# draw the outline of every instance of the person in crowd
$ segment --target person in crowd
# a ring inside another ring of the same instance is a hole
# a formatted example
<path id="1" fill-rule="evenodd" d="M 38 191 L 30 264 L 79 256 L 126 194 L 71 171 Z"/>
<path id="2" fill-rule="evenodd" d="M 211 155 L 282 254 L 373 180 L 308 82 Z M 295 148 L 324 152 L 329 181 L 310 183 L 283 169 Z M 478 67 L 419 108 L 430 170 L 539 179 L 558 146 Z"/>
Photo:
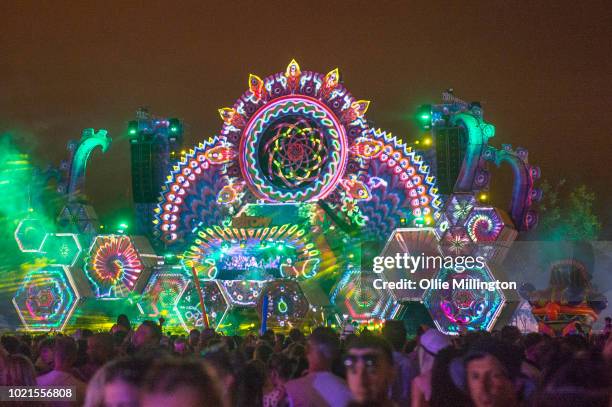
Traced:
<path id="1" fill-rule="evenodd" d="M 293 377 L 295 372 L 296 363 L 283 353 L 275 353 L 270 358 L 268 364 L 268 388 L 263 397 L 263 407 L 282 407 L 283 400 L 286 400 L 286 394 L 285 383 Z"/>
<path id="2" fill-rule="evenodd" d="M 289 332 L 288 337 L 292 344 L 293 343 L 305 344 L 305 339 L 304 335 L 302 331 L 296 328 L 292 328 Z"/>
<path id="3" fill-rule="evenodd" d="M 347 352 L 343 359 L 346 370 L 347 383 L 356 402 L 365 405 L 374 404 L 381 407 L 397 405 L 389 397 L 389 391 L 395 377 L 395 372 L 391 345 L 384 339 L 374 335 L 363 334 L 348 343 Z"/>
<path id="4" fill-rule="evenodd" d="M 603 330 L 603 335 L 607 337 L 611 335 L 612 335 L 612 317 L 605 317 L 604 329 Z"/>
<path id="5" fill-rule="evenodd" d="M 173 352 L 175 355 L 180 356 L 185 356 L 190 354 L 190 349 L 188 345 L 188 343 L 186 339 L 182 337 L 179 337 L 174 340 L 172 344 Z"/>
<path id="6" fill-rule="evenodd" d="M 460 389 L 456 387 L 452 380 L 450 373 L 450 367 L 452 362 L 456 359 L 463 357 L 463 351 L 452 346 L 448 346 L 440 351 L 436 354 L 431 372 L 431 398 L 428 403 L 429 407 L 445 407 L 449 406 L 458 407 L 470 407 L 471 403 L 470 398 Z"/>
<path id="7" fill-rule="evenodd" d="M 27 386 L 32 387 L 36 387 L 36 372 L 33 364 L 30 358 L 22 354 L 14 354 L 10 355 L 6 354 L 0 362 L 0 386 L 17 387 Z M 1 405 L 9 405 L 12 407 L 20 407 L 24 406 L 31 407 L 41 406 L 42 404 L 35 401 L 16 400 L 12 400 Z"/>
<path id="8" fill-rule="evenodd" d="M 608 337 L 603 349 L 602 354 L 605 360 L 610 368 L 610 371 L 612 371 L 612 335 L 608 336 Z"/>
<path id="9" fill-rule="evenodd" d="M 200 331 L 197 329 L 193 329 L 189 331 L 188 340 L 188 344 L 189 346 L 192 351 L 196 351 L 198 347 L 200 339 Z"/>
<path id="10" fill-rule="evenodd" d="M 87 338 L 87 362 L 78 369 L 80 374 L 84 381 L 89 381 L 99 368 L 100 368 L 114 356 L 113 337 L 108 333 L 97 333 Z"/>
<path id="11" fill-rule="evenodd" d="M 1 339 L 0 338 L 0 342 L 8 354 L 15 354 L 19 353 L 20 347 L 20 342 L 18 338 L 12 335 L 3 335 Z"/>
<path id="12" fill-rule="evenodd" d="M 339 355 L 339 341 L 337 335 L 331 328 L 319 327 L 313 330 L 306 343 L 306 357 L 308 361 L 308 374 L 303 377 L 289 381 L 285 385 L 288 400 L 291 406 L 296 407 L 304 406 L 343 407 L 347 405 L 352 397 L 350 391 L 343 380 L 330 372 L 334 361 Z"/>
<path id="13" fill-rule="evenodd" d="M 132 343 L 136 352 L 139 353 L 149 353 L 155 354 L 159 349 L 162 336 L 161 327 L 153 321 L 149 320 L 144 320 L 134 333 L 132 337 Z"/>
<path id="14" fill-rule="evenodd" d="M 140 394 L 139 389 L 143 382 L 144 376 L 152 362 L 151 359 L 132 357 L 124 357 L 126 358 L 117 359 L 106 364 L 95 373 L 88 385 L 84 407 L 139 407 Z"/>
<path id="15" fill-rule="evenodd" d="M 558 369 L 542 386 L 535 397 L 534 405 L 540 407 L 578 407 L 582 406 L 597 407 L 607 407 L 611 405 L 611 391 L 612 385 L 610 373 L 605 364 L 596 354 L 575 356 Z"/>
<path id="16" fill-rule="evenodd" d="M 39 342 L 38 349 L 38 356 L 35 363 L 35 367 L 37 371 L 38 375 L 50 372 L 53 368 L 54 352 L 55 342 L 54 338 L 46 338 Z"/>
<path id="17" fill-rule="evenodd" d="M 265 366 L 262 361 L 255 359 L 246 363 L 238 376 L 234 399 L 234 407 L 261 407 L 263 404 L 263 390 L 266 378 L 265 375 Z"/>
<path id="18" fill-rule="evenodd" d="M 421 335 L 417 349 L 417 354 L 420 374 L 413 379 L 411 386 L 411 403 L 412 407 L 426 406 L 431 398 L 431 372 L 436 354 L 443 349 L 450 345 L 450 339 L 436 329 L 430 328 Z"/>
<path id="19" fill-rule="evenodd" d="M 152 366 L 146 376 L 142 388 L 140 402 L 141 407 L 175 407 L 227 406 L 226 399 L 222 398 L 220 389 L 214 377 L 200 361 L 185 359 L 163 359 Z"/>
<path id="20" fill-rule="evenodd" d="M 69 337 L 59 337 L 55 339 L 54 356 L 54 368 L 49 372 L 38 377 L 37 384 L 43 387 L 74 387 L 76 394 L 76 399 L 79 406 L 83 402 L 87 385 L 73 375 L 73 366 L 77 356 L 77 347 L 75 341 Z"/>
<path id="21" fill-rule="evenodd" d="M 2 377 L 3 372 L 5 372 L 6 367 L 7 359 L 9 355 L 8 353 L 0 343 L 0 381 L 3 380 Z"/>
<path id="22" fill-rule="evenodd" d="M 522 337 L 522 335 L 518 327 L 511 325 L 505 325 L 501 330 L 500 335 L 500 339 L 512 345 L 518 345 Z"/>
<path id="23" fill-rule="evenodd" d="M 14 354 L 8 355 L 4 358 L 4 366 L 0 373 L 0 386 L 36 386 L 36 372 L 33 364 L 29 358 L 21 354 Z"/>
<path id="24" fill-rule="evenodd" d="M 274 351 L 272 347 L 265 342 L 257 345 L 254 350 L 253 359 L 258 360 L 259 360 L 265 365 L 263 366 L 267 365 L 268 361 L 270 357 L 273 353 Z"/>
<path id="25" fill-rule="evenodd" d="M 410 384 L 414 378 L 418 375 L 418 366 L 415 360 L 411 360 L 403 351 L 406 341 L 406 329 L 402 321 L 390 320 L 385 322 L 382 331 L 383 336 L 393 348 L 393 358 L 395 373 L 395 379 L 392 385 L 391 396 L 392 400 L 401 405 L 408 405 L 410 402 Z"/>
<path id="26" fill-rule="evenodd" d="M 129 333 L 132 329 L 131 324 L 128 317 L 124 314 L 120 314 L 117 318 L 116 322 L 111 329 L 111 333 L 122 332 Z"/>
<path id="27" fill-rule="evenodd" d="M 521 366 L 521 372 L 535 383 L 540 381 L 541 371 L 541 359 L 549 341 L 546 336 L 536 333 L 529 333 L 522 338 L 522 343 L 524 350 L 524 359 Z"/>
<path id="28" fill-rule="evenodd" d="M 232 400 L 237 382 L 237 376 L 240 370 L 240 365 L 242 361 L 237 360 L 223 347 L 221 343 L 208 348 L 203 351 L 202 358 L 205 364 L 211 368 L 215 375 L 216 379 L 220 386 L 221 394 L 224 400 Z"/>
<path id="29" fill-rule="evenodd" d="M 455 365 L 459 369 L 454 369 L 453 380 L 458 387 L 464 390 L 475 407 L 488 407 L 492 406 L 509 407 L 519 406 L 522 402 L 527 400 L 534 389 L 529 382 L 522 379 L 520 372 L 522 359 L 520 350 L 506 342 L 488 337 L 484 337 L 472 344 L 462 361 Z"/>

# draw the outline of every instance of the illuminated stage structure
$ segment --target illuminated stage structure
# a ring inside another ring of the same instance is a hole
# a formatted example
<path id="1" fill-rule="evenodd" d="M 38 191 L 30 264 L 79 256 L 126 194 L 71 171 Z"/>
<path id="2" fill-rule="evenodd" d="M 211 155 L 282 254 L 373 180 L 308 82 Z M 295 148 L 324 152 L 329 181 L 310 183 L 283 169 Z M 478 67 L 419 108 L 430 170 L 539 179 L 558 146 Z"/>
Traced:
<path id="1" fill-rule="evenodd" d="M 398 253 L 455 255 L 472 254 L 485 256 L 489 265 L 464 274 L 489 281 L 518 233 L 532 229 L 538 222 L 533 206 L 542 196 L 535 184 L 540 170 L 528 163 L 526 149 L 496 148 L 489 144 L 496 128 L 485 121 L 479 104 L 463 102 L 449 92 L 443 93 L 442 104 L 420 107 L 418 119 L 423 129 L 428 131 L 427 142 L 408 144 L 379 129 L 371 128 L 366 116 L 370 101 L 357 99 L 343 85 L 337 68 L 325 74 L 302 70 L 294 59 L 284 71 L 263 78 L 250 74 L 247 89 L 232 106 L 219 109 L 223 124 L 219 133 L 173 158 L 174 144 L 157 149 L 163 154 L 162 167 L 173 161 L 161 190 L 156 189 L 159 178 L 136 153 L 145 147 L 156 151 L 151 140 L 160 125 L 166 138 L 175 135 L 175 147 L 181 145 L 182 123 L 143 116 L 128 125 L 134 160 L 140 163 L 132 178 L 143 200 L 136 199 L 140 223 L 154 206 L 152 226 L 139 229 L 145 236 L 97 235 L 79 229 L 79 216 L 61 218 L 72 227 L 63 238 L 45 231 L 34 216 L 23 220 L 14 234 L 21 251 L 45 257 L 73 279 L 79 298 L 89 298 L 92 302 L 131 305 L 133 320 L 164 318 L 166 329 L 183 331 L 207 325 L 229 333 L 259 330 L 261 326 L 284 330 L 292 327 L 326 323 L 336 327 L 347 323 L 376 325 L 384 319 L 401 318 L 408 304 L 424 304 L 439 329 L 452 335 L 464 330 L 491 329 L 512 301 L 506 292 L 376 290 L 372 285 L 375 278 L 392 280 L 402 276 L 401 270 L 387 270 L 380 276 L 363 260 L 377 255 L 392 256 Z M 54 326 L 70 326 L 70 313 L 79 303 L 65 298 L 62 307 L 40 306 L 26 319 L 23 309 L 28 297 L 44 305 L 59 303 L 55 292 L 47 281 L 39 291 L 19 292 L 14 301 L 25 328 L 33 328 L 32 317 L 52 319 L 61 310 L 66 320 L 49 322 Z M 489 164 L 510 164 L 515 177 L 508 213 L 485 202 L 490 178 Z M 449 281 L 458 277 L 443 268 L 423 270 L 421 277 Z M 66 253 L 67 260 L 49 251 Z M 26 277 L 26 286 L 32 286 L 33 277 Z"/>

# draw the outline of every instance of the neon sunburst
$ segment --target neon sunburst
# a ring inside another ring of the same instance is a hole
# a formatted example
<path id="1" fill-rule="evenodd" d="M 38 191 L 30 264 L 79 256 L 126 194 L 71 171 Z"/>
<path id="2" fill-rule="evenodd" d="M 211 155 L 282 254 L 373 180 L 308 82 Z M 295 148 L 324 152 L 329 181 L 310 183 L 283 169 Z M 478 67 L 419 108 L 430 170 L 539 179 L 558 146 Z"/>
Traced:
<path id="1" fill-rule="evenodd" d="M 102 235 L 96 237 L 89 252 L 89 257 L 86 262 L 85 272 L 95 291 L 96 297 L 124 297 L 134 290 L 136 282 L 144 267 L 142 262 L 133 244 L 128 236 Z"/>

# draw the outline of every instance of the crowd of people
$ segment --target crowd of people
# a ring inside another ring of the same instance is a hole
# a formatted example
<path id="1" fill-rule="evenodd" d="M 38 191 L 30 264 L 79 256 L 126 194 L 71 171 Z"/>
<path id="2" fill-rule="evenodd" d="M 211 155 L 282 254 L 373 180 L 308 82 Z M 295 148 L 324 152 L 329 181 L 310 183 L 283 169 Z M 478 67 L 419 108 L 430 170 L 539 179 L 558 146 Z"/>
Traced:
<path id="1" fill-rule="evenodd" d="M 507 326 L 497 332 L 470 332 L 449 338 L 434 328 L 421 327 L 415 338 L 407 338 L 403 322 L 387 321 L 380 332 L 366 330 L 356 333 L 339 334 L 329 327 L 318 327 L 306 335 L 297 328 L 285 334 L 267 331 L 261 335 L 223 336 L 211 329 L 193 330 L 187 335 L 165 335 L 157 322 L 145 321 L 134 329 L 126 316 L 121 315 L 110 332 L 95 333 L 88 330 L 78 330 L 72 335 L 52 334 L 33 336 L 22 334 L 3 334 L 0 340 L 0 386 L 68 386 L 76 390 L 76 402 L 57 402 L 53 405 L 83 405 L 87 407 L 214 406 L 230 407 L 401 406 L 425 407 L 460 406 L 572 406 L 611 406 L 612 338 L 609 327 L 603 334 L 577 334 L 553 338 L 537 333 L 522 334 L 516 327 Z M 22 405 L 37 405 L 31 401 Z"/>

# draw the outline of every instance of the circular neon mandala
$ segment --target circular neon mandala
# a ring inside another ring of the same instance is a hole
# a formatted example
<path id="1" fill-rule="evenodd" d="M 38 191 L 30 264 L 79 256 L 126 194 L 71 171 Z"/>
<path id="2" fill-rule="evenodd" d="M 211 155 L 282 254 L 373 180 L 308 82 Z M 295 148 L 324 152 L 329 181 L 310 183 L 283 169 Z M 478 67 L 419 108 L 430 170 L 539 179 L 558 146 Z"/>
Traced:
<path id="1" fill-rule="evenodd" d="M 243 174 L 248 186 L 256 196 L 267 201 L 305 201 L 321 199 L 328 195 L 337 186 L 345 171 L 347 160 L 347 141 L 344 128 L 330 109 L 319 100 L 301 95 L 292 95 L 279 98 L 267 104 L 250 119 L 245 128 L 241 141 L 239 154 Z"/>
<path id="2" fill-rule="evenodd" d="M 262 139 L 259 151 L 259 160 L 262 164 L 265 176 L 275 185 L 281 188 L 295 189 L 304 187 L 316 182 L 328 161 L 327 150 L 327 144 L 324 132 L 316 123 L 300 117 L 287 117 L 269 126 Z"/>
<path id="3" fill-rule="evenodd" d="M 95 289 L 96 297 L 124 297 L 134 290 L 135 284 L 144 267 L 141 261 L 136 249 L 128 236 L 100 235 L 96 238 L 90 250 L 89 257 L 86 262 L 85 273 Z"/>

